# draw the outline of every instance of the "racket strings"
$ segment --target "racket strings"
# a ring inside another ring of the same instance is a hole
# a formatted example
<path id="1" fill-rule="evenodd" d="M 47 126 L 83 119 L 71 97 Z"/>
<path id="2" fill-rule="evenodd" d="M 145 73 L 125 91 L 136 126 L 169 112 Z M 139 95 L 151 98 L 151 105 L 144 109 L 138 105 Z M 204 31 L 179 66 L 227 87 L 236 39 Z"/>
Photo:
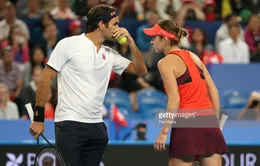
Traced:
<path id="1" fill-rule="evenodd" d="M 40 151 L 39 152 L 37 156 L 37 166 L 67 166 L 66 162 L 63 157 L 62 155 L 56 148 L 52 147 L 46 147 L 44 148 Z"/>
<path id="2" fill-rule="evenodd" d="M 192 166 L 200 166 L 200 163 L 198 161 L 194 161 Z"/>

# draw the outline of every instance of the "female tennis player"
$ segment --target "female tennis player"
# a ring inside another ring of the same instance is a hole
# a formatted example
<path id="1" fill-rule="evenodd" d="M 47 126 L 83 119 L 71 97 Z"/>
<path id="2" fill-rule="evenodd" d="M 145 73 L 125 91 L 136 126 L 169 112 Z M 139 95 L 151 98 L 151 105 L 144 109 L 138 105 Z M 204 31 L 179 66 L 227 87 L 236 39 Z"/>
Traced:
<path id="1" fill-rule="evenodd" d="M 158 137 L 155 142 L 154 148 L 157 150 L 166 150 L 165 145 L 169 131 L 171 130 L 171 133 L 169 149 L 169 166 L 192 166 L 193 161 L 197 158 L 202 166 L 222 166 L 222 154 L 228 152 L 227 146 L 221 131 L 218 126 L 219 112 L 220 106 L 218 92 L 214 83 L 205 66 L 195 54 L 186 50 L 180 49 L 178 46 L 181 40 L 188 35 L 187 31 L 179 26 L 175 21 L 169 20 L 161 20 L 153 28 L 144 28 L 144 33 L 149 36 L 153 36 L 152 43 L 157 53 L 163 52 L 166 56 L 158 62 L 158 66 L 168 97 L 167 115 L 170 114 L 175 114 L 175 126 L 164 124 Z M 170 117 L 166 117 L 167 123 Z M 186 117 L 186 119 L 181 117 Z"/>

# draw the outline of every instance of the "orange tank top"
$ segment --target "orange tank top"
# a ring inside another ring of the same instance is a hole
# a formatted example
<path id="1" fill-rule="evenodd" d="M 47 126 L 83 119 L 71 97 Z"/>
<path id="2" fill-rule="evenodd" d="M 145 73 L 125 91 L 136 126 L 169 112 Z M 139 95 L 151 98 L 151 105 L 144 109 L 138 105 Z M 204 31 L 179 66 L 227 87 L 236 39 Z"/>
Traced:
<path id="1" fill-rule="evenodd" d="M 214 108 L 211 102 L 210 98 L 208 94 L 207 87 L 204 75 L 203 70 L 198 67 L 192 59 L 189 51 L 185 50 L 176 50 L 169 53 L 170 54 L 174 54 L 179 56 L 184 62 L 187 68 L 185 73 L 179 77 L 177 79 L 178 86 L 180 98 L 179 112 L 184 113 L 192 113 L 196 112 L 195 115 L 198 116 L 203 116 L 210 115 L 214 114 Z"/>

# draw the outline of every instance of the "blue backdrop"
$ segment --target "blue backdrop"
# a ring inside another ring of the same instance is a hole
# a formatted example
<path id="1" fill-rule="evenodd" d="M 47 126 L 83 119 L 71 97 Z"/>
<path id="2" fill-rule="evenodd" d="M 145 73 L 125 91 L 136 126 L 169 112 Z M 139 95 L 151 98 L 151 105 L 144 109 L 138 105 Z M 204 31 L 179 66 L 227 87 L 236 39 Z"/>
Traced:
<path id="1" fill-rule="evenodd" d="M 218 28 L 221 26 L 222 22 L 218 21 L 214 22 L 209 22 L 203 21 L 205 22 L 195 21 L 187 21 L 185 25 L 191 28 L 200 28 L 204 30 L 210 43 L 213 44 L 214 44 L 215 35 Z M 137 28 L 147 22 L 143 21 L 139 21 L 130 19 L 122 19 L 124 20 L 120 20 L 120 26 L 127 28 L 129 32 L 135 40 Z M 59 34 L 62 38 L 69 35 L 69 23 L 72 21 L 70 20 L 56 20 L 57 26 L 59 30 Z M 32 33 L 35 28 L 39 27 L 40 23 L 40 20 L 38 19 L 23 19 Z M 84 21 L 83 28 L 85 28 L 85 25 L 86 21 Z M 37 40 L 37 38 L 39 36 L 35 36 Z"/>
<path id="2" fill-rule="evenodd" d="M 260 121 L 244 121 L 228 120 L 223 130 L 224 137 L 229 145 L 260 145 Z M 0 144 L 10 144 L 31 143 L 35 143 L 35 142 L 29 132 L 30 121 L 20 120 L 15 121 L 0 121 L 0 129 L 1 133 L 0 138 Z M 147 135 L 148 141 L 143 143 L 151 143 L 155 140 L 158 135 L 161 126 L 157 122 L 156 120 L 147 120 L 149 121 L 144 121 L 147 125 Z M 55 137 L 54 136 L 54 121 L 45 121 L 45 131 L 44 133 L 47 138 L 53 141 Z M 115 129 L 114 123 L 107 120 L 105 122 L 108 128 L 108 131 L 111 144 L 115 141 L 117 133 Z M 133 120 L 129 121 L 130 126 L 122 128 L 119 134 L 119 139 L 121 139 L 131 130 L 133 126 L 140 122 L 139 120 Z M 135 141 L 136 136 L 136 132 L 134 130 L 127 141 Z M 169 142 L 169 136 L 168 139 Z"/>

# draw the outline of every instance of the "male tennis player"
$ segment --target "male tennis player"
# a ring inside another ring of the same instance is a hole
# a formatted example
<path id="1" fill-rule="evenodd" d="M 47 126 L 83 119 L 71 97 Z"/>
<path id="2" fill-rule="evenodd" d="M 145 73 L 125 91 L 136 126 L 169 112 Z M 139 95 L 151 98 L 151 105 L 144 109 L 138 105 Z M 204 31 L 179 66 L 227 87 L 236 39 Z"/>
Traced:
<path id="1" fill-rule="evenodd" d="M 86 27 L 86 33 L 78 36 L 69 37 L 61 40 L 55 48 L 42 74 L 41 80 L 37 89 L 36 98 L 36 104 L 34 120 L 30 127 L 30 131 L 34 138 L 38 138 L 40 134 L 44 131 L 44 107 L 49 93 L 51 80 L 58 74 L 58 102 L 55 114 L 55 127 L 56 145 L 63 153 L 72 166 L 98 166 L 101 160 L 108 141 L 107 129 L 102 119 L 102 107 L 112 69 L 119 74 L 125 71 L 137 75 L 143 75 L 148 73 L 142 56 L 133 39 L 125 28 L 119 28 L 119 18 L 114 8 L 107 5 L 97 5 L 91 9 L 87 15 L 88 21 Z M 117 40 L 125 36 L 129 42 L 129 46 L 134 56 L 133 61 L 129 61 L 110 48 L 102 45 L 105 40 Z"/>

